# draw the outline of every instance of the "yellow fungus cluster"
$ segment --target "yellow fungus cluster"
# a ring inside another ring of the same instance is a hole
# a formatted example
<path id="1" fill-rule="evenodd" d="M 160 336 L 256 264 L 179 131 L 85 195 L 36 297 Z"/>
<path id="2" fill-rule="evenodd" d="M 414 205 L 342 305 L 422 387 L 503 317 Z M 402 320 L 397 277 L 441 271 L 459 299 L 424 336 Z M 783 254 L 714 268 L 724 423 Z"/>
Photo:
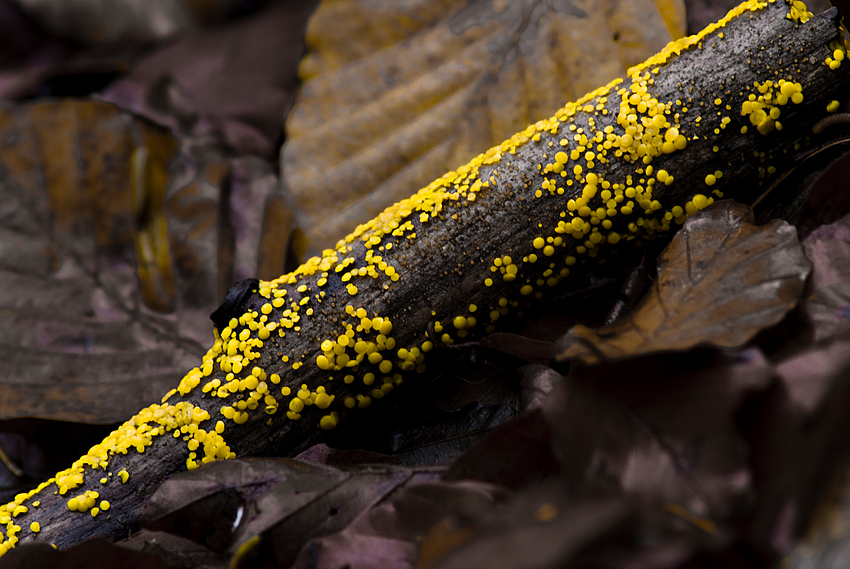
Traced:
<path id="1" fill-rule="evenodd" d="M 782 130 L 782 123 L 778 120 L 781 115 L 780 107 L 790 103 L 799 104 L 803 102 L 802 84 L 781 78 L 776 84 L 771 79 L 761 83 L 757 82 L 753 83 L 758 93 L 751 93 L 741 105 L 741 115 L 748 117 L 750 123 L 755 126 L 760 134 L 766 135 L 774 130 Z"/>
<path id="2" fill-rule="evenodd" d="M 786 17 L 787 18 L 800 23 L 804 23 L 813 17 L 813 13 L 809 11 L 805 3 L 799 0 L 791 0 L 789 3 L 790 10 Z"/>
<path id="3" fill-rule="evenodd" d="M 832 51 L 831 56 L 828 56 L 823 63 L 833 70 L 837 70 L 845 59 L 847 52 L 847 42 L 834 40 L 828 45 Z"/>
<path id="4" fill-rule="evenodd" d="M 173 432 L 176 439 L 182 435 L 191 450 L 194 441 L 203 441 L 206 433 L 197 426 L 210 418 L 208 412 L 187 402 L 179 402 L 175 405 L 155 404 L 143 410 L 110 434 L 100 443 L 94 446 L 68 469 L 62 471 L 30 492 L 18 495 L 13 502 L 0 506 L 0 526 L 5 524 L 6 538 L 0 545 L 0 553 L 5 551 L 17 542 L 16 534 L 22 530 L 13 520 L 20 515 L 32 515 L 32 510 L 23 504 L 42 491 L 52 486 L 56 488 L 55 494 L 63 495 L 85 483 L 85 470 L 107 470 L 111 456 L 132 451 L 143 453 L 156 437 Z M 109 509 L 109 503 L 103 499 L 98 505 L 99 492 L 87 490 L 81 494 L 76 495 L 67 501 L 69 511 L 88 513 L 93 516 Z M 205 456 L 205 462 L 221 458 L 234 458 L 235 456 L 219 436 L 209 438 L 205 444 L 209 449 Z M 122 483 L 126 483 L 130 474 L 123 469 L 117 473 Z M 33 521 L 30 525 L 31 531 L 40 531 L 42 527 Z M 108 483 L 109 477 L 98 477 L 102 485 Z M 41 502 L 35 501 L 32 505 L 36 507 Z M 33 530 L 33 524 L 37 524 L 38 530 Z M 190 457 L 194 458 L 194 453 L 189 453 Z"/>
<path id="5" fill-rule="evenodd" d="M 100 493 L 88 490 L 81 494 L 71 498 L 67 502 L 67 506 L 70 511 L 85 513 L 92 509 L 92 516 L 96 516 L 100 509 L 96 507 L 97 499 Z"/>

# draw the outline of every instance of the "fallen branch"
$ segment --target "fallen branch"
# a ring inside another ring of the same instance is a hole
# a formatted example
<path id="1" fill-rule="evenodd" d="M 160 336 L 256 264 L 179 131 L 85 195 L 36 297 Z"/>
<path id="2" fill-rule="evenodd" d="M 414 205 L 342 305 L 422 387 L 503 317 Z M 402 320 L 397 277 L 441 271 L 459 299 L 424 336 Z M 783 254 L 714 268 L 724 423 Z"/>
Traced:
<path id="1" fill-rule="evenodd" d="M 0 509 L 1 554 L 17 543 L 40 539 L 63 547 L 94 535 L 120 537 L 135 530 L 146 499 L 171 473 L 215 460 L 269 452 L 293 454 L 315 443 L 326 429 L 345 428 L 348 415 L 373 412 L 399 388 L 412 393 L 435 345 L 467 341 L 496 330 L 499 322 L 570 287 L 616 255 L 641 246 L 650 238 L 671 233 L 689 216 L 723 196 L 747 203 L 756 198 L 805 142 L 813 127 L 850 94 L 850 81 L 835 9 L 812 18 L 796 1 L 743 3 L 721 22 L 678 42 L 631 71 L 626 81 L 612 83 L 563 108 L 554 118 L 539 122 L 360 227 L 334 249 L 272 282 L 250 281 L 235 289 L 214 318 L 221 333 L 199 367 L 190 371 L 173 392 L 126 423 L 67 470 Z"/>

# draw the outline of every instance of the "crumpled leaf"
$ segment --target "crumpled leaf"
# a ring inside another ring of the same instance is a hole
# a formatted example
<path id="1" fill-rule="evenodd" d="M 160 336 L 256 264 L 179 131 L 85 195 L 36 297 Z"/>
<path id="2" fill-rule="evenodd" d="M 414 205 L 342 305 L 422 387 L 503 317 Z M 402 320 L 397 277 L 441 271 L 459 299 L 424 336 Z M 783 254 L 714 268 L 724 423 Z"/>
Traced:
<path id="1" fill-rule="evenodd" d="M 193 540 L 215 551 L 236 555 L 231 566 L 239 566 L 257 558 L 271 559 L 280 566 L 290 566 L 302 546 L 310 540 L 340 531 L 359 516 L 393 492 L 411 483 L 421 483 L 438 477 L 441 470 L 425 469 L 414 470 L 388 466 L 370 465 L 341 469 L 289 459 L 241 459 L 207 465 L 203 468 L 173 476 L 161 486 L 151 499 L 142 520 L 143 526 L 149 530 L 164 531 Z M 211 516 L 216 518 L 217 524 L 210 524 Z"/>
<path id="2" fill-rule="evenodd" d="M 705 524 L 706 531 L 740 514 L 751 486 L 747 449 L 736 425 L 736 414 L 752 394 L 761 392 L 770 386 L 775 377 L 775 370 L 758 350 L 750 349 L 726 360 L 712 353 L 656 356 L 578 369 L 567 376 L 567 382 L 557 386 L 541 407 L 553 433 L 553 450 L 574 491 L 580 495 L 604 491 L 679 504 L 687 512 L 713 521 Z"/>
<path id="3" fill-rule="evenodd" d="M 433 546 L 429 552 L 420 552 L 419 546 L 422 539 L 440 519 L 457 511 L 469 512 L 502 502 L 508 497 L 508 493 L 495 486 L 472 481 L 450 482 L 433 482 L 418 474 L 410 482 L 364 513 L 342 531 L 310 540 L 300 551 L 293 568 L 336 569 L 341 567 L 362 568 L 406 568 L 423 565 L 423 559 L 434 552 Z"/>
<path id="4" fill-rule="evenodd" d="M 631 513 L 627 504 L 618 500 L 601 500 L 574 505 L 565 500 L 556 503 L 548 500 L 536 501 L 515 499 L 508 507 L 496 512 L 470 512 L 467 517 L 448 518 L 433 528 L 422 544 L 423 553 L 435 549 L 444 555 L 432 554 L 436 559 L 420 558 L 419 568 L 448 568 L 486 567 L 495 569 L 520 567 L 529 568 L 563 567 L 597 543 L 608 533 L 616 530 L 627 522 Z"/>
<path id="5" fill-rule="evenodd" d="M 520 492 L 553 477 L 559 478 L 575 500 L 601 496 L 624 496 L 660 504 L 683 521 L 709 535 L 720 535 L 722 524 L 736 519 L 746 511 L 745 498 L 753 488 L 746 444 L 737 426 L 737 414 L 773 384 L 777 372 L 758 349 L 751 349 L 726 358 L 709 351 L 683 356 L 668 354 L 588 367 L 577 366 L 569 375 L 554 382 L 554 386 L 538 408 L 498 428 L 453 463 L 447 471 L 444 480 L 473 479 L 499 484 Z"/>
<path id="6" fill-rule="evenodd" d="M 761 330 L 778 322 L 797 305 L 811 267 L 797 239 L 794 227 L 784 222 L 774 221 L 762 227 L 753 226 L 752 209 L 728 200 L 716 204 L 688 220 L 662 254 L 658 263 L 658 277 L 647 297 L 632 311 L 612 324 L 596 330 L 579 325 L 573 328 L 563 340 L 558 360 L 579 359 L 591 364 L 603 359 L 611 360 L 664 351 L 684 351 L 700 344 L 729 348 L 742 346 Z"/>
<path id="7" fill-rule="evenodd" d="M 539 482 L 558 473 L 559 467 L 550 447 L 551 429 L 540 412 L 533 411 L 524 414 L 497 428 L 481 441 L 472 447 L 451 464 L 444 476 L 444 480 L 454 480 L 473 479 L 500 485 L 515 491 Z"/>
<path id="8" fill-rule="evenodd" d="M 178 157 L 177 142 L 163 130 L 120 111 L 114 105 L 84 100 L 62 100 L 0 108 L 0 168 L 0 287 L 5 292 L 0 300 L 0 354 L 6 363 L 0 371 L 0 419 L 24 416 L 97 423 L 116 423 L 160 397 L 196 362 L 213 340 L 209 316 L 235 278 L 256 275 L 258 264 L 280 275 L 284 259 L 258 255 L 261 242 L 280 227 L 263 228 L 277 192 L 276 177 L 267 164 L 256 158 L 192 160 L 198 169 Z"/>
<path id="9" fill-rule="evenodd" d="M 653 504 L 601 496 L 574 501 L 561 480 L 553 480 L 517 493 L 508 503 L 484 503 L 469 507 L 457 507 L 435 525 L 424 539 L 417 568 L 459 569 L 469 567 L 544 569 L 555 567 L 595 567 L 631 569 L 662 569 L 688 566 L 687 561 L 694 558 L 696 552 L 716 549 L 725 542 L 682 524 L 678 519 L 663 513 Z"/>
<path id="10" fill-rule="evenodd" d="M 10 99 L 31 93 L 34 86 L 41 82 L 56 62 L 67 56 L 70 49 L 64 42 L 49 36 L 33 21 L 29 18 L 10 0 L 1 0 L 0 5 L 0 100 Z"/>
<path id="11" fill-rule="evenodd" d="M 297 65 L 303 53 L 304 24 L 316 2 L 275 2 L 268 8 L 222 27 L 190 33 L 142 58 L 129 73 L 107 87 L 98 97 L 146 117 L 169 128 L 184 141 L 188 138 L 195 143 L 221 143 L 241 154 L 247 153 L 275 160 L 283 132 L 283 118 L 295 87 Z"/>
<path id="12" fill-rule="evenodd" d="M 541 365 L 530 364 L 520 368 L 518 371 L 520 377 L 522 410 L 527 411 L 540 407 L 557 384 L 562 380 L 562 376 L 549 367 Z"/>
<path id="13" fill-rule="evenodd" d="M 807 287 L 811 292 L 803 304 L 803 308 L 813 326 L 814 340 L 818 342 L 826 341 L 850 333 L 850 214 L 832 224 L 821 226 L 808 235 L 803 244 L 806 255 L 811 260 L 813 268 Z"/>
<path id="14" fill-rule="evenodd" d="M 746 531 L 759 548 L 784 553 L 790 550 L 816 504 L 839 458 L 846 456 L 850 449 L 845 434 L 850 427 L 846 410 L 850 404 L 850 342 L 845 340 L 812 346 L 776 365 L 779 383 L 758 406 L 754 406 L 747 415 L 744 431 L 752 452 L 751 465 L 758 498 Z M 819 512 L 814 510 L 814 523 L 823 525 L 827 520 L 817 518 Z M 824 505 L 828 511 L 841 516 L 827 501 Z"/>
<path id="15" fill-rule="evenodd" d="M 308 54 L 299 72 L 304 82 L 287 120 L 281 166 L 284 182 L 305 214 L 303 224 L 315 251 L 331 246 L 353 228 L 452 169 L 537 120 L 548 118 L 566 103 L 614 79 L 684 33 L 684 4 L 678 0 L 596 1 L 586 0 L 468 2 L 464 0 L 421 0 L 399 4 L 354 0 L 322 4 L 307 25 Z"/>
<path id="16" fill-rule="evenodd" d="M 41 22 L 51 33 L 73 39 L 80 43 L 90 45 L 114 44 L 124 42 L 144 43 L 163 38 L 194 28 L 200 23 L 216 21 L 244 1 L 237 0 L 222 0 L 200 3 L 189 0 L 63 0 L 58 2 L 53 0 L 14 0 L 21 8 Z"/>

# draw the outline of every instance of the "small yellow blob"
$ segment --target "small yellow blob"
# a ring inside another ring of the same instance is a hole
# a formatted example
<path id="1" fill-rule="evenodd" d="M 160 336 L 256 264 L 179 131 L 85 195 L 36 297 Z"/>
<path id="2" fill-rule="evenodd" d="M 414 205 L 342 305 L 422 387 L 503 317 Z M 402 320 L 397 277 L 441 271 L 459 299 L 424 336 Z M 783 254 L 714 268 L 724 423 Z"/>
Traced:
<path id="1" fill-rule="evenodd" d="M 706 185 L 711 186 L 715 184 L 717 180 L 715 175 L 711 174 L 710 174 L 705 177 L 705 181 Z"/>
<path id="2" fill-rule="evenodd" d="M 833 113 L 839 110 L 840 106 L 840 104 L 837 100 L 833 100 L 827 105 L 826 109 L 828 112 Z"/>
<path id="3" fill-rule="evenodd" d="M 40 531 L 40 525 L 38 522 L 34 522 L 30 524 L 30 530 L 34 533 L 39 533 Z"/>
<path id="4" fill-rule="evenodd" d="M 325 430 L 330 430 L 337 426 L 338 422 L 338 417 L 336 413 L 331 413 L 330 415 L 326 415 L 321 418 L 319 424 L 320 427 Z"/>

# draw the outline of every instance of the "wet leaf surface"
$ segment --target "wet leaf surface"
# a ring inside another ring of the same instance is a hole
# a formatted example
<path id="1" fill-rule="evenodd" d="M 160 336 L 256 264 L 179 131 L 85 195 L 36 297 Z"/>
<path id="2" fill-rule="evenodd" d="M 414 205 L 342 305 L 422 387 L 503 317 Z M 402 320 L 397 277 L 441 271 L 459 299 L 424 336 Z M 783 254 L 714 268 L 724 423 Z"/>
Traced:
<path id="1" fill-rule="evenodd" d="M 688 220 L 659 258 L 658 276 L 650 292 L 636 309 L 609 326 L 594 330 L 578 324 L 563 340 L 558 360 L 581 359 L 588 363 L 667 351 L 679 351 L 702 345 L 730 348 L 742 346 L 761 330 L 778 322 L 796 305 L 801 295 L 810 266 L 797 239 L 794 227 L 778 220 L 760 228 L 752 224 L 752 210 L 730 201 L 723 201 Z"/>
<path id="2" fill-rule="evenodd" d="M 684 33 L 684 7 L 673 0 L 618 2 L 511 2 L 419 1 L 396 6 L 355 0 L 323 4 L 311 19 L 307 31 L 308 54 L 299 71 L 304 82 L 286 124 L 287 141 L 282 150 L 281 165 L 286 185 L 305 214 L 303 223 L 314 251 L 325 248 L 396 201 L 407 197 L 434 179 L 535 121 L 551 116 L 567 100 L 572 100 L 613 79 Z"/>

